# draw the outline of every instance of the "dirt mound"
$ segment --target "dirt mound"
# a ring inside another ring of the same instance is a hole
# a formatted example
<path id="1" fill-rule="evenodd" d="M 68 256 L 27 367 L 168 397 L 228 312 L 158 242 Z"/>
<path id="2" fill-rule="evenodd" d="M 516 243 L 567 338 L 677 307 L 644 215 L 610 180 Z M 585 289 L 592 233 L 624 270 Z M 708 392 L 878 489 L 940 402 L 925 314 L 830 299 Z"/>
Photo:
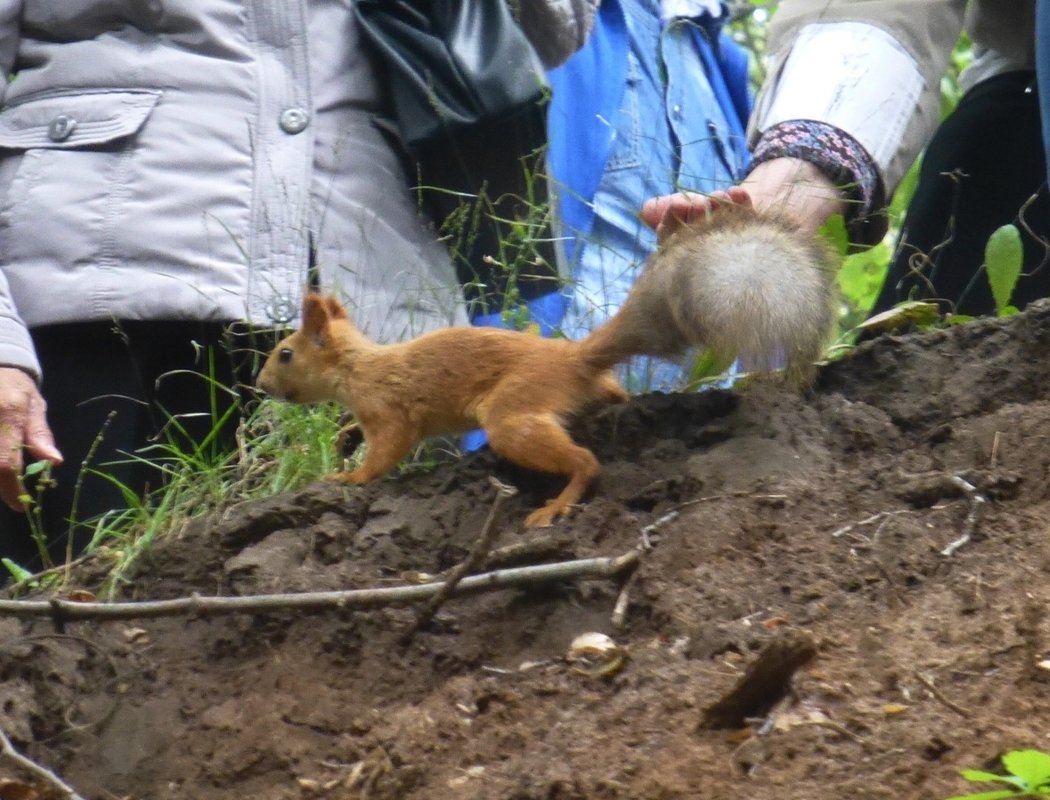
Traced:
<path id="1" fill-rule="evenodd" d="M 883 336 L 822 371 L 816 389 L 799 398 L 758 385 L 745 391 L 642 397 L 580 421 L 575 434 L 595 449 L 604 469 L 589 503 L 552 530 L 522 532 L 523 516 L 556 491 L 560 481 L 516 470 L 485 452 L 423 474 L 390 478 L 356 490 L 326 485 L 232 509 L 155 548 L 126 587 L 127 599 L 292 592 L 398 585 L 407 574 L 438 574 L 465 558 L 494 503 L 490 474 L 520 488 L 500 516 L 499 566 L 626 554 L 646 535 L 651 544 L 631 585 L 624 629 L 609 622 L 621 586 L 614 580 L 558 581 L 451 600 L 406 646 L 400 640 L 418 613 L 413 607 L 175 617 L 123 622 L 75 622 L 58 632 L 50 622 L 0 618 L 0 726 L 23 752 L 59 773 L 88 798 L 300 798 L 555 800 L 702 798 L 940 798 L 965 790 L 958 768 L 992 767 L 1007 748 L 1050 748 L 1049 673 L 1037 666 L 1050 656 L 1050 480 L 1050 305 L 1040 304 L 1017 316 L 923 335 Z M 760 652 L 792 635 L 813 643 L 816 653 L 793 678 L 790 691 L 741 710 L 747 720 L 729 729 L 701 725 L 706 710 L 725 696 Z M 571 639 L 588 630 L 608 633 L 628 651 L 624 666 L 603 676 L 563 660 Z"/>

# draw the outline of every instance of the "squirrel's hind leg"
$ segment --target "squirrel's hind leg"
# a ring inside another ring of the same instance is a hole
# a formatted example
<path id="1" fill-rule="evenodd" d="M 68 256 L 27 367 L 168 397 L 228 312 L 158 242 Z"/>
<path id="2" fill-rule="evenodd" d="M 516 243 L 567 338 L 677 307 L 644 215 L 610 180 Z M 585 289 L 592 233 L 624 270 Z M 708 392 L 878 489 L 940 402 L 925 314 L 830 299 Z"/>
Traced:
<path id="1" fill-rule="evenodd" d="M 530 469 L 570 476 L 569 483 L 561 493 L 526 518 L 526 527 L 546 527 L 552 525 L 558 516 L 565 514 L 580 500 L 599 471 L 598 461 L 591 451 L 574 443 L 555 414 L 548 413 L 531 413 L 527 412 L 481 420 L 488 436 L 490 445 L 495 452 L 520 466 Z"/>

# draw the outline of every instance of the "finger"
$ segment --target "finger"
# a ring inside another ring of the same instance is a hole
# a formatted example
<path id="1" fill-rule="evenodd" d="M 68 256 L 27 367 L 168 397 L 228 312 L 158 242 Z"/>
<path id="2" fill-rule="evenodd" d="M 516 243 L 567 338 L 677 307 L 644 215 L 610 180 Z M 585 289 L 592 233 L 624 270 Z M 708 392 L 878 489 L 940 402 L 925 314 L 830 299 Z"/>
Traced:
<path id="1" fill-rule="evenodd" d="M 63 456 L 56 446 L 52 432 L 47 423 L 46 416 L 46 405 L 38 395 L 31 399 L 24 432 L 24 443 L 27 450 L 33 458 L 46 460 L 57 466 L 63 462 Z"/>
<path id="2" fill-rule="evenodd" d="M 19 498 L 23 493 L 21 478 L 23 468 L 22 451 L 22 431 L 10 423 L 0 423 L 0 500 L 17 512 L 25 511 L 25 506 Z"/>
<path id="3" fill-rule="evenodd" d="M 671 196 L 665 195 L 652 198 L 644 202 L 641 211 L 641 217 L 644 223 L 654 230 L 658 227 L 671 203 Z"/>
<path id="4" fill-rule="evenodd" d="M 708 206 L 708 200 L 703 194 L 681 192 L 652 198 L 643 204 L 641 214 L 643 221 L 651 227 L 657 230 L 670 214 L 681 220 L 687 220 L 697 213 L 705 213 Z"/>
<path id="5" fill-rule="evenodd" d="M 753 200 L 748 189 L 742 186 L 732 186 L 725 193 L 729 196 L 730 201 L 737 205 L 743 206 L 747 208 L 753 208 Z"/>
<path id="6" fill-rule="evenodd" d="M 712 193 L 709 197 L 710 205 L 711 209 L 716 209 L 725 205 L 741 206 L 747 208 L 753 208 L 752 198 L 749 192 L 746 188 L 739 186 L 732 186 L 725 190 L 720 190 Z"/>
<path id="7" fill-rule="evenodd" d="M 672 214 L 679 219 L 685 221 L 698 221 L 706 218 L 713 209 L 725 204 L 730 204 L 753 208 L 753 201 L 749 190 L 741 186 L 732 186 L 727 189 L 714 192 L 709 195 L 685 192 L 651 198 L 644 203 L 641 212 L 642 220 L 651 227 L 658 230 L 660 225 Z"/>

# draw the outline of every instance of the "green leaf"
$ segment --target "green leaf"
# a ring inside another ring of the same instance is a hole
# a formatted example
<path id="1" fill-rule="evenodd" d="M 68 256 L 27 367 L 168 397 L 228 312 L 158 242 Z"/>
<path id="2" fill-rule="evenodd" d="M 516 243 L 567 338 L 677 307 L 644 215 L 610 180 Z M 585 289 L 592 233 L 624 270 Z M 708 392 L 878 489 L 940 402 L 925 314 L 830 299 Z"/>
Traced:
<path id="1" fill-rule="evenodd" d="M 872 307 L 881 289 L 891 254 L 888 244 L 881 242 L 874 247 L 848 255 L 844 258 L 837 274 L 837 280 L 842 295 L 851 308 L 866 312 Z"/>
<path id="2" fill-rule="evenodd" d="M 898 221 L 904 216 L 910 204 L 916 190 L 921 169 L 921 158 L 917 158 L 912 164 L 903 177 L 895 190 L 890 207 L 891 218 Z"/>
<path id="3" fill-rule="evenodd" d="M 985 250 L 985 260 L 987 275 L 997 310 L 1000 314 L 1008 306 L 1022 268 L 1023 260 L 1023 247 L 1020 233 L 1016 226 L 1008 224 L 996 229 L 989 238 Z"/>
<path id="4" fill-rule="evenodd" d="M 999 800 L 1003 798 L 1020 797 L 1025 796 L 1013 789 L 999 790 L 962 795 L 958 795 L 945 799 L 948 800 Z"/>
<path id="5" fill-rule="evenodd" d="M 1050 755 L 1037 750 L 1025 750 L 1021 751 L 1012 751 L 1002 755 L 1002 761 L 1007 770 L 1024 781 L 1026 790 L 1033 791 L 1042 785 L 1050 781 Z"/>
<path id="6" fill-rule="evenodd" d="M 871 317 L 856 327 L 860 330 L 873 330 L 880 331 L 893 330 L 910 325 L 922 327 L 934 324 L 939 318 L 939 308 L 936 303 L 932 303 L 921 301 L 906 301 L 886 311 Z"/>
<path id="7" fill-rule="evenodd" d="M 1003 775 L 980 770 L 965 769 L 960 773 L 964 779 L 974 782 L 1008 782 L 1008 776 Z"/>
<path id="8" fill-rule="evenodd" d="M 0 561 L 3 565 L 14 578 L 16 582 L 23 582 L 30 578 L 33 574 L 9 558 L 3 556 Z"/>
<path id="9" fill-rule="evenodd" d="M 849 244 L 847 230 L 844 220 L 844 217 L 840 214 L 834 214 L 828 218 L 819 230 L 820 236 L 825 239 L 838 254 L 844 256 L 847 252 Z"/>
<path id="10" fill-rule="evenodd" d="M 24 470 L 24 476 L 29 477 L 40 473 L 50 467 L 50 462 L 46 460 L 42 460 L 29 463 Z"/>
<path id="11" fill-rule="evenodd" d="M 698 353 L 691 367 L 688 381 L 690 386 L 722 376 L 732 363 L 732 359 L 721 358 L 711 350 L 703 350 Z"/>

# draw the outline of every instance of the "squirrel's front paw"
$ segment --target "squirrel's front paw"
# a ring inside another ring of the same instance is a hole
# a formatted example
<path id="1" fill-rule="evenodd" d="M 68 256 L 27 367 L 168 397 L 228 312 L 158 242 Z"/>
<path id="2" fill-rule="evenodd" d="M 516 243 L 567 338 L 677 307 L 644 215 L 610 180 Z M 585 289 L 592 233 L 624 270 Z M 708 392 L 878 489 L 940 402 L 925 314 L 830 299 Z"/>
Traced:
<path id="1" fill-rule="evenodd" d="M 330 482 L 345 484 L 358 484 L 364 482 L 365 478 L 360 475 L 360 470 L 348 471 L 332 473 L 322 476 L 322 480 Z"/>

